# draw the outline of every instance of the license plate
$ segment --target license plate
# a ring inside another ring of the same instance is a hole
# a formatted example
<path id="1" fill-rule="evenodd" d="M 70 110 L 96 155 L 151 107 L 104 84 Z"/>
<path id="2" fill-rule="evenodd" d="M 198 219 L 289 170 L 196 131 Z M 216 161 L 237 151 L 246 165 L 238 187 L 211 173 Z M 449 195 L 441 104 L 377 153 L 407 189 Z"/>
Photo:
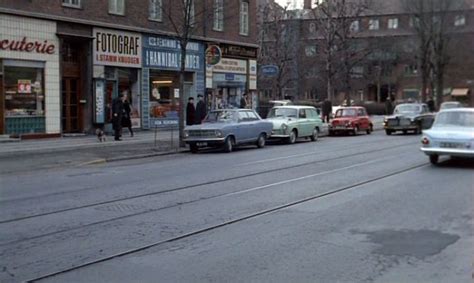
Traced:
<path id="1" fill-rule="evenodd" d="M 206 147 L 208 145 L 207 142 L 200 142 L 195 144 L 199 147 Z"/>
<path id="2" fill-rule="evenodd" d="M 447 142 L 442 142 L 441 144 L 440 142 L 440 147 L 445 148 L 463 148 L 464 146 L 465 145 L 461 143 Z"/>
<path id="3" fill-rule="evenodd" d="M 346 127 L 344 126 L 336 126 L 333 128 L 338 129 L 346 129 Z"/>

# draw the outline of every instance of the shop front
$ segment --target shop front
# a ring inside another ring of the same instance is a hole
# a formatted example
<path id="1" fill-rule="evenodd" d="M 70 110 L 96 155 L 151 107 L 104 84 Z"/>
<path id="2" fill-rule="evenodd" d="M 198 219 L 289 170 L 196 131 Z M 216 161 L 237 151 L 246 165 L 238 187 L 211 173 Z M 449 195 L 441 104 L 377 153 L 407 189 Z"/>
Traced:
<path id="1" fill-rule="evenodd" d="M 98 28 L 93 28 L 93 63 L 94 91 L 94 122 L 98 128 L 105 126 L 106 131 L 111 131 L 112 109 L 112 102 L 120 93 L 126 95 L 131 107 L 131 115 L 132 127 L 137 128 L 141 128 L 141 94 L 140 81 L 142 62 L 142 42 L 141 35 L 137 33 L 106 29 Z"/>
<path id="2" fill-rule="evenodd" d="M 198 94 L 204 94 L 205 88 L 204 57 L 204 47 L 201 43 L 195 42 L 188 43 L 186 54 L 186 72 L 184 78 L 185 83 L 184 88 L 184 95 L 179 91 L 181 52 L 179 42 L 173 39 L 151 35 L 145 35 L 143 38 L 143 47 L 142 106 L 143 112 L 142 119 L 143 128 L 147 129 L 155 127 L 177 127 L 179 122 L 179 97 L 183 95 L 186 101 L 190 97 L 196 98 Z"/>
<path id="3" fill-rule="evenodd" d="M 56 35 L 56 23 L 47 21 L 2 14 L 0 18 L 0 134 L 5 134 L 13 136 L 25 136 L 29 134 L 38 134 L 43 135 L 48 134 L 59 135 L 61 131 L 60 126 L 61 121 L 60 104 L 59 47 L 59 41 Z"/>
<path id="4" fill-rule="evenodd" d="M 244 93 L 248 94 L 247 99 L 247 107 L 256 109 L 258 101 L 257 88 L 257 72 L 256 49 L 231 45 L 221 44 L 220 48 L 222 52 L 222 57 L 216 65 L 206 65 L 206 79 L 207 95 L 213 109 L 222 108 L 239 108 L 241 99 Z"/>

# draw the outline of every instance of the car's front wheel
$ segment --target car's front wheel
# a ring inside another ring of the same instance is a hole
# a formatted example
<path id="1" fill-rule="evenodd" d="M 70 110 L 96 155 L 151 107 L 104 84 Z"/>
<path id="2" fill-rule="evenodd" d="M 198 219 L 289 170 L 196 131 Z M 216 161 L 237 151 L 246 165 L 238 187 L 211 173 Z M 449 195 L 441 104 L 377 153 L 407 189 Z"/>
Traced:
<path id="1" fill-rule="evenodd" d="M 290 133 L 288 138 L 287 139 L 287 143 L 292 144 L 294 144 L 295 143 L 297 138 L 297 134 L 295 130 L 292 130 Z"/>
<path id="2" fill-rule="evenodd" d="M 260 134 L 257 140 L 257 143 L 256 144 L 258 148 L 262 148 L 265 147 L 266 141 L 266 135 L 262 133 L 263 134 Z"/>
<path id="3" fill-rule="evenodd" d="M 392 130 L 385 129 L 387 130 L 385 130 L 386 134 L 387 135 L 391 135 L 393 133 Z"/>
<path id="4" fill-rule="evenodd" d="M 190 144 L 190 149 L 191 153 L 197 153 L 199 151 L 199 147 L 195 144 L 194 143 Z"/>
<path id="5" fill-rule="evenodd" d="M 369 127 L 366 132 L 366 133 L 370 135 L 373 131 L 373 125 L 369 125 Z"/>
<path id="6" fill-rule="evenodd" d="M 231 137 L 227 137 L 224 144 L 224 152 L 225 152 L 229 153 L 233 151 L 234 144 L 234 140 L 233 137 L 229 136 Z"/>
<path id="7" fill-rule="evenodd" d="M 353 131 L 353 135 L 356 136 L 359 131 L 359 126 L 355 126 L 354 130 Z"/>
<path id="8" fill-rule="evenodd" d="M 319 130 L 318 128 L 314 128 L 312 136 L 310 137 L 311 141 L 317 141 L 319 137 Z"/>
<path id="9" fill-rule="evenodd" d="M 439 158 L 439 156 L 437 155 L 430 155 L 429 157 L 431 164 L 435 165 L 438 164 Z"/>

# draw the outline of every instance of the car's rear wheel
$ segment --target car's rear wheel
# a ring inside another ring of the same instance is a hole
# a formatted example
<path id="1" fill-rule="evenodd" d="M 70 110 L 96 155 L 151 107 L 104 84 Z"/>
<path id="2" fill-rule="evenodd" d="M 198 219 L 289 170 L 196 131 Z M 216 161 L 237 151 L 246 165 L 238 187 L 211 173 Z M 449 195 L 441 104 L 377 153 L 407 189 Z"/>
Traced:
<path id="1" fill-rule="evenodd" d="M 366 133 L 370 135 L 373 130 L 373 125 L 369 125 L 369 127 L 366 132 L 368 132 Z"/>
<path id="2" fill-rule="evenodd" d="M 314 128 L 312 136 L 310 137 L 311 141 L 317 141 L 319 137 L 319 130 L 318 128 Z"/>
<path id="3" fill-rule="evenodd" d="M 265 147 L 266 141 L 266 135 L 262 133 L 263 134 L 260 134 L 257 140 L 257 143 L 256 144 L 258 148 L 262 148 Z"/>
<path id="4" fill-rule="evenodd" d="M 437 165 L 439 160 L 439 156 L 437 155 L 430 155 L 429 157 L 431 164 L 436 165 Z"/>
<path id="5" fill-rule="evenodd" d="M 386 134 L 387 135 L 391 135 L 393 133 L 392 130 L 385 129 L 387 130 L 385 130 Z"/>
<path id="6" fill-rule="evenodd" d="M 407 130 L 403 130 L 403 134 L 406 135 L 407 134 Z"/>
<path id="7" fill-rule="evenodd" d="M 290 133 L 288 138 L 287 139 L 287 143 L 289 144 L 293 144 L 295 143 L 297 138 L 297 134 L 296 130 L 292 130 Z"/>
<path id="8" fill-rule="evenodd" d="M 195 144 L 194 143 L 190 144 L 190 149 L 191 153 L 197 153 L 199 151 L 199 147 Z"/>
<path id="9" fill-rule="evenodd" d="M 229 153 L 233 151 L 234 143 L 234 138 L 230 136 L 231 137 L 227 137 L 224 144 L 224 152 L 225 152 Z"/>

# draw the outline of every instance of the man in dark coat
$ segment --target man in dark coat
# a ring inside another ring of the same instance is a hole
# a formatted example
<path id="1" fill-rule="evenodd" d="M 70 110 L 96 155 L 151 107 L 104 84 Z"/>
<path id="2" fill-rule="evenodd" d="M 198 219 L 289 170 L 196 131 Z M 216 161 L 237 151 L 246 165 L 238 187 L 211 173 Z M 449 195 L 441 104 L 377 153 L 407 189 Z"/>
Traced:
<path id="1" fill-rule="evenodd" d="M 386 115 L 391 115 L 393 110 L 392 108 L 393 108 L 392 102 L 390 96 L 389 96 L 385 102 L 385 109 Z"/>
<path id="2" fill-rule="evenodd" d="M 196 106 L 196 119 L 195 123 L 200 125 L 205 118 L 207 114 L 207 108 L 205 102 L 203 101 L 203 97 L 200 93 L 198 96 L 198 102 Z"/>
<path id="3" fill-rule="evenodd" d="M 332 113 L 332 102 L 327 99 L 325 99 L 322 105 L 323 121 L 328 123 L 330 122 L 330 118 Z"/>
<path id="4" fill-rule="evenodd" d="M 112 104 L 112 120 L 114 132 L 114 138 L 116 141 L 120 141 L 122 125 L 122 117 L 124 109 L 123 103 L 124 103 L 125 96 L 121 93 L 120 93 L 117 98 L 113 99 Z"/>
<path id="5" fill-rule="evenodd" d="M 247 108 L 247 93 L 243 93 L 242 97 L 240 101 L 240 108 L 245 109 L 243 108 Z"/>
<path id="6" fill-rule="evenodd" d="M 188 99 L 188 103 L 186 107 L 186 125 L 188 125 L 189 126 L 194 124 L 196 119 L 195 114 L 196 109 L 195 111 L 194 101 L 193 97 L 191 97 Z"/>
<path id="7" fill-rule="evenodd" d="M 432 96 L 429 96 L 428 100 L 426 101 L 428 102 L 426 102 L 430 112 L 435 112 L 436 108 L 435 110 L 435 103 Z"/>

